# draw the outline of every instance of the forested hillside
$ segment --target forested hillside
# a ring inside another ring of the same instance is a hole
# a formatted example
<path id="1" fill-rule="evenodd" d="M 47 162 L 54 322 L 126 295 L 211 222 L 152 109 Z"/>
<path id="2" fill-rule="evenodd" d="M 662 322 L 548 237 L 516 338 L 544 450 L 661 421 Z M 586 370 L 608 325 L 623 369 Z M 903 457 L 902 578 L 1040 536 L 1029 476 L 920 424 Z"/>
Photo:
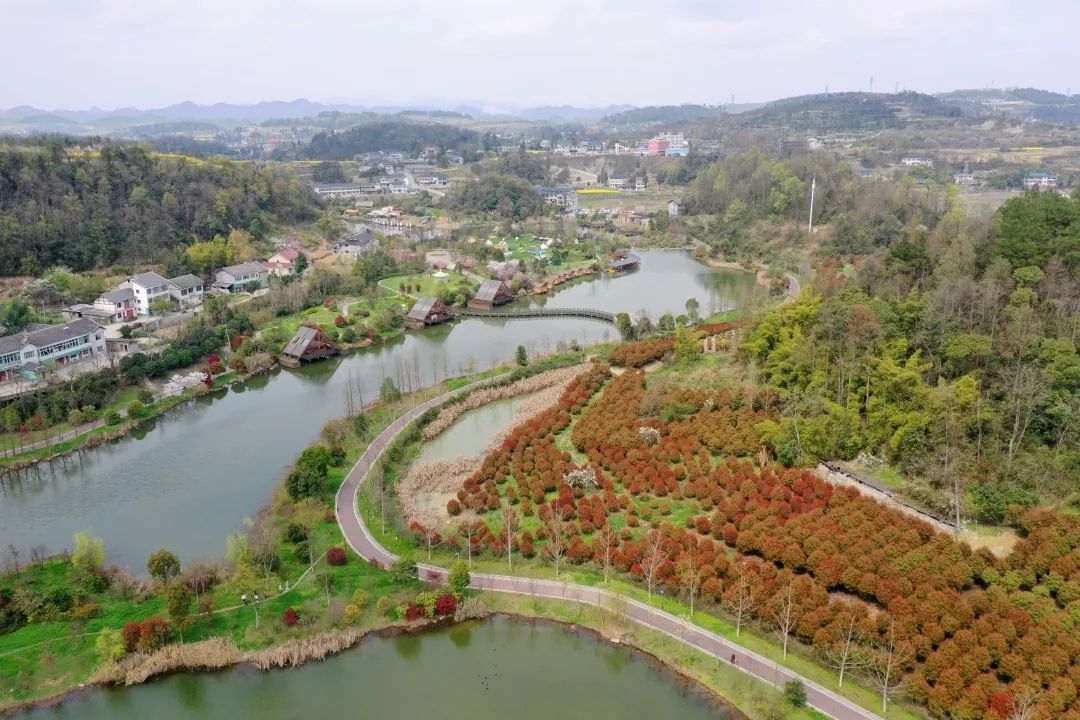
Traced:
<path id="1" fill-rule="evenodd" d="M 0 146 L 0 275 L 31 274 L 57 264 L 80 270 L 120 262 L 131 264 L 157 259 L 183 243 L 229 233 L 230 228 L 248 229 L 257 240 L 265 236 L 277 222 L 290 223 L 314 217 L 315 200 L 287 169 L 221 160 L 205 161 L 178 156 L 154 154 L 139 146 L 106 143 L 86 149 L 69 146 L 54 139 L 36 145 Z"/>
<path id="2" fill-rule="evenodd" d="M 530 216 L 540 214 L 544 211 L 544 204 L 535 188 L 526 180 L 513 175 L 490 173 L 482 176 L 476 181 L 459 184 L 453 188 L 448 200 L 449 206 L 465 213 L 477 215 L 490 213 L 499 219 L 522 220 Z"/>
<path id="3" fill-rule="evenodd" d="M 875 454 L 916 479 L 909 488 L 937 507 L 984 520 L 1001 521 L 1009 505 L 1075 501 L 1080 490 L 1080 242 L 1080 201 L 1048 193 L 1019 196 L 1003 205 L 989 230 L 968 224 L 961 204 L 951 197 L 939 222 L 929 229 L 916 214 L 890 234 L 820 262 L 812 291 L 795 303 L 764 317 L 752 330 L 742 350 L 763 385 L 779 392 L 785 409 L 781 419 L 764 423 L 765 440 L 785 463 L 853 457 L 862 452 Z M 836 251 L 839 241 L 822 249 Z M 857 235 L 865 225 L 853 223 Z"/>
<path id="4" fill-rule="evenodd" d="M 819 132 L 880 129 L 888 127 L 902 127 L 917 119 L 930 118 L 959 118 L 962 114 L 961 108 L 930 95 L 912 92 L 904 92 L 894 94 L 848 92 L 819 94 L 788 98 L 769 103 L 765 106 L 733 117 L 735 123 L 744 126 L 777 126 L 787 129 Z"/>
<path id="5" fill-rule="evenodd" d="M 480 136 L 477 132 L 445 124 L 398 121 L 382 121 L 363 124 L 341 131 L 329 130 L 316 134 L 308 144 L 281 153 L 281 157 L 329 160 L 349 160 L 359 153 L 382 151 L 395 151 L 416 155 L 431 146 L 444 150 L 452 150 L 465 155 L 474 155 L 480 144 Z"/>
<path id="6" fill-rule="evenodd" d="M 724 115 L 723 107 L 693 104 L 653 106 L 636 108 L 605 116 L 601 119 L 601 123 L 616 126 L 640 125 L 685 122 L 709 118 L 714 119 Z"/>

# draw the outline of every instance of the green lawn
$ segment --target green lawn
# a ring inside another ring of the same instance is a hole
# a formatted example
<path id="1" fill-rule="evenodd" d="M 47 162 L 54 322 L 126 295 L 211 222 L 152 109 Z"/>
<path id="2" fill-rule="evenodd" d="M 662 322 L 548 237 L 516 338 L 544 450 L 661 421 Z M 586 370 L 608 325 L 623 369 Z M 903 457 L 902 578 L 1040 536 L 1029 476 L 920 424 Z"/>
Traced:
<path id="1" fill-rule="evenodd" d="M 31 592 L 47 597 L 55 590 L 98 604 L 98 612 L 88 620 L 75 620 L 62 616 L 52 620 L 33 622 L 0 637 L 0 705 L 55 694 L 87 680 L 99 662 L 94 637 L 103 628 L 121 628 L 125 623 L 165 614 L 163 599 L 157 592 L 144 599 L 123 596 L 114 588 L 94 593 L 74 584 L 70 562 L 60 558 L 47 561 L 42 565 L 24 566 L 19 574 L 0 577 L 0 591 Z M 242 650 L 267 647 L 299 635 L 330 630 L 341 625 L 338 615 L 326 612 L 326 588 L 317 573 L 308 573 L 302 582 L 296 582 L 308 568 L 309 552 L 281 538 L 276 546 L 281 566 L 259 589 L 267 596 L 276 595 L 285 579 L 292 583 L 289 591 L 260 604 L 261 626 L 256 631 L 254 607 L 238 607 L 240 594 L 251 589 L 234 585 L 227 577 L 211 592 L 216 610 L 211 618 L 196 616 L 183 635 L 187 643 L 211 637 L 230 637 Z M 318 569 L 326 566 L 319 558 L 331 546 L 346 547 L 336 520 L 318 508 L 330 506 L 334 492 L 371 439 L 409 408 L 451 389 L 445 384 L 411 394 L 392 404 L 379 406 L 369 411 L 370 432 L 365 440 L 352 437 L 346 444 L 346 461 L 330 471 L 323 502 L 314 504 L 320 518 L 313 523 L 311 536 Z M 384 625 L 390 621 L 377 615 L 375 604 L 380 596 L 389 596 L 395 602 L 413 594 L 420 584 L 394 585 L 387 574 L 350 554 L 347 564 L 333 569 L 330 584 L 331 604 L 338 608 L 360 587 L 370 592 L 371 600 L 359 623 L 361 627 Z M 278 620 L 289 606 L 318 620 L 310 629 L 287 629 Z M 272 522 L 282 530 L 291 520 L 283 514 L 272 516 Z M 292 507 L 277 497 L 270 505 L 276 509 Z"/>
<path id="2" fill-rule="evenodd" d="M 459 271 L 452 271 L 445 271 L 448 277 L 442 278 L 435 278 L 432 272 L 414 275 L 403 275 L 386 278 L 379 283 L 382 288 L 394 293 L 400 293 L 402 284 L 412 288 L 406 292 L 414 296 L 438 296 L 439 292 L 446 287 L 457 288 L 468 285 L 467 296 L 471 298 L 478 284 Z M 419 290 L 414 289 L 417 285 L 421 286 Z"/>
<path id="3" fill-rule="evenodd" d="M 590 209 L 599 209 L 623 207 L 637 210 L 647 213 L 652 213 L 666 207 L 668 201 L 679 198 L 680 193 L 674 189 L 650 188 L 642 191 L 613 191 L 613 193 L 599 194 L 579 193 L 579 207 Z"/>

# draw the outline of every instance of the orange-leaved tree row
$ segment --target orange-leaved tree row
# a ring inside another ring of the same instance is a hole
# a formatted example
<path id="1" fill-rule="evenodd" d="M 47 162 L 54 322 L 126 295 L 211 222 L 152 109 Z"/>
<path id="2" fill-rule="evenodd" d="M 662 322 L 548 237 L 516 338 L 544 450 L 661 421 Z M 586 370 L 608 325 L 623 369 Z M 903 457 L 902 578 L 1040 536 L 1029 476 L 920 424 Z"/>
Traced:
<path id="1" fill-rule="evenodd" d="M 1024 536 L 1007 559 L 979 551 L 923 521 L 846 488 L 836 488 L 807 469 L 755 464 L 750 458 L 761 445 L 754 425 L 771 415 L 774 400 L 749 393 L 676 389 L 665 396 L 687 406 L 681 417 L 668 423 L 640 414 L 647 390 L 643 373 L 631 371 L 610 379 L 607 368 L 599 365 L 568 388 L 559 407 L 518 426 L 465 483 L 457 499 L 481 513 L 506 502 L 518 508 L 528 528 L 517 534 L 484 523 L 481 545 L 487 552 L 537 554 L 555 563 L 593 564 L 600 569 L 625 573 L 651 590 L 664 587 L 709 610 L 727 614 L 741 628 L 752 622 L 803 642 L 816 657 L 846 676 L 859 675 L 877 686 L 885 703 L 903 693 L 925 705 L 934 716 L 959 720 L 998 720 L 1009 716 L 1007 709 L 1027 702 L 1035 707 L 1035 718 L 1080 720 L 1080 521 L 1050 510 L 1029 511 L 1013 519 Z M 586 456 L 597 487 L 568 486 L 565 475 L 580 466 L 555 441 L 567 431 L 575 449 Z"/>

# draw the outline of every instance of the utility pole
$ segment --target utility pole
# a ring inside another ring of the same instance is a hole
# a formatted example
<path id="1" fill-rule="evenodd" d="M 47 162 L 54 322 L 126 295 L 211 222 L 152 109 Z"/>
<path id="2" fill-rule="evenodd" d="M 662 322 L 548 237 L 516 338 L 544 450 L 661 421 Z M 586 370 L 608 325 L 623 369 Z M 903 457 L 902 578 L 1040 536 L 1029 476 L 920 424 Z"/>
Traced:
<path id="1" fill-rule="evenodd" d="M 813 229 L 813 210 L 816 187 L 816 172 L 812 179 L 808 225 L 808 234 L 812 235 Z"/>

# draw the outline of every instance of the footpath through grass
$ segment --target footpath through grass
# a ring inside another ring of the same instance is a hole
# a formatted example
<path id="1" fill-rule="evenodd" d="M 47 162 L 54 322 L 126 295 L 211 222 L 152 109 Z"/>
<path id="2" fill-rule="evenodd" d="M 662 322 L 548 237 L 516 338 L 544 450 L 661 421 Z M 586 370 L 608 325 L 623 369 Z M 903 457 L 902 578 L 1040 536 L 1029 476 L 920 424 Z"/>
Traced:
<path id="1" fill-rule="evenodd" d="M 322 496 L 295 502 L 280 486 L 261 515 L 270 528 L 277 568 L 263 577 L 236 578 L 222 567 L 220 582 L 209 591 L 211 613 L 198 613 L 200 597 L 192 602 L 190 622 L 182 632 L 185 643 L 218 637 L 230 638 L 242 651 L 267 648 L 292 639 L 348 627 L 366 629 L 393 623 L 376 609 L 380 597 L 388 597 L 391 607 L 415 595 L 420 583 L 394 583 L 387 572 L 375 568 L 348 552 L 345 565 L 330 567 L 323 557 L 329 547 L 347 547 L 332 509 L 334 495 L 350 469 L 373 438 L 405 411 L 463 384 L 497 373 L 498 369 L 474 377 L 457 379 L 407 395 L 396 401 L 371 408 L 366 414 L 370 430 L 363 439 L 352 435 L 344 444 L 345 460 L 330 470 Z M 100 662 L 95 644 L 100 631 L 157 616 L 169 619 L 161 585 L 145 580 L 114 578 L 109 587 L 96 592 L 79 583 L 67 558 L 60 557 L 20 567 L 20 573 L 0 576 L 0 618 L 11 623 L 15 606 L 39 608 L 14 630 L 0 635 L 0 711 L 14 704 L 53 695 L 87 682 Z M 369 604 L 355 623 L 344 622 L 345 603 L 361 588 L 369 595 Z M 285 530 L 293 522 L 304 523 L 311 533 L 304 543 L 291 542 Z M 265 598 L 258 607 L 258 628 L 255 606 L 241 604 L 241 594 L 252 595 L 252 585 Z M 302 621 L 297 627 L 286 627 L 281 619 L 289 607 L 296 609 Z M 258 535 L 257 525 L 249 534 Z"/>

